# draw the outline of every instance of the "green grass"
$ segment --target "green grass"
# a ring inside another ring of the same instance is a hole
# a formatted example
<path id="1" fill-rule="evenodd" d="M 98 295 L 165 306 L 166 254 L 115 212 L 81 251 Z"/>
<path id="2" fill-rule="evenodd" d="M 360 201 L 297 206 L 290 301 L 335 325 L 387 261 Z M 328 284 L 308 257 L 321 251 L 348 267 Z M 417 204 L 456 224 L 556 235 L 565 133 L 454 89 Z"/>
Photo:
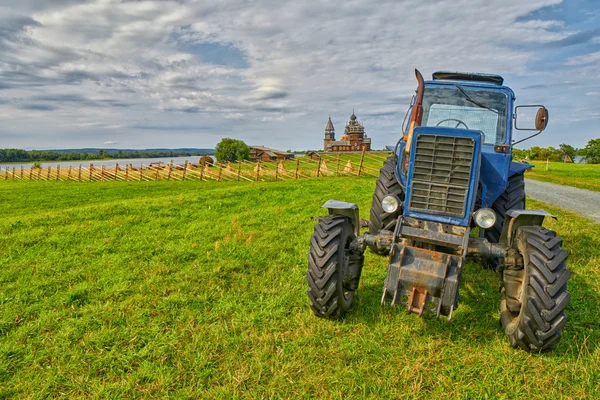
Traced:
<path id="1" fill-rule="evenodd" d="M 572 297 L 562 341 L 553 352 L 533 355 L 510 347 L 498 324 L 499 282 L 494 274 L 471 262 L 463 274 L 460 305 L 451 323 L 407 314 L 403 309 L 379 306 L 387 260 L 368 253 L 354 308 L 343 322 L 333 322 L 315 318 L 308 309 L 305 278 L 308 243 L 316 217 L 325 213 L 319 206 L 327 199 L 334 198 L 359 203 L 362 217 L 367 219 L 374 182 L 372 178 L 330 178 L 272 183 L 126 182 L 107 183 L 1 182 L 0 251 L 0 398 L 152 397 L 157 398 L 451 398 L 598 398 L 600 394 L 600 330 L 597 319 L 600 308 L 600 226 L 575 215 L 530 200 L 530 208 L 544 207 L 560 218 L 547 224 L 564 236 L 572 276 L 569 286 Z"/>
<path id="2" fill-rule="evenodd" d="M 556 162 L 550 162 L 548 171 L 546 171 L 546 162 L 534 162 L 535 168 L 525 174 L 526 178 L 563 185 L 576 187 L 594 191 L 600 191 L 600 164 L 580 164 Z"/>

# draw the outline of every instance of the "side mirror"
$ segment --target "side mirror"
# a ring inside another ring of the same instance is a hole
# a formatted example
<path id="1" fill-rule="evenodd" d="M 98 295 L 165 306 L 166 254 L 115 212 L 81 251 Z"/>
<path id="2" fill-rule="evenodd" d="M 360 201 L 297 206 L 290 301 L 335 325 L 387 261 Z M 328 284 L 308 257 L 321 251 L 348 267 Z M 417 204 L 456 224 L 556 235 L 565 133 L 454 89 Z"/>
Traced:
<path id="1" fill-rule="evenodd" d="M 514 121 L 515 129 L 519 130 L 542 131 L 546 128 L 549 120 L 549 115 L 548 111 L 544 106 L 538 105 L 525 105 L 523 106 L 518 106 L 515 108 L 514 117 L 513 115 Z M 521 117 L 521 120 L 530 121 L 533 119 L 534 124 L 530 124 L 526 122 L 521 121 L 521 125 L 518 124 L 520 120 L 518 116 L 520 112 L 526 115 Z M 532 114 L 535 108 L 539 108 L 538 109 L 534 119 Z"/>
<path id="2" fill-rule="evenodd" d="M 549 116 L 548 110 L 544 107 L 543 106 L 538 109 L 538 110 L 535 121 L 537 131 L 538 130 L 542 130 L 542 131 L 547 127 Z"/>

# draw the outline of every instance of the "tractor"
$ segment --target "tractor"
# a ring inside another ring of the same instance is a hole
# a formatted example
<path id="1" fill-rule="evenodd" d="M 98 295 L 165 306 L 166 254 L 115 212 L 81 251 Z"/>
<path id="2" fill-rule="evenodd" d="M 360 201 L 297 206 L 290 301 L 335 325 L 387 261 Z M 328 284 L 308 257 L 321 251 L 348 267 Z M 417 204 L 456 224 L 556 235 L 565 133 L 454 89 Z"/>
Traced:
<path id="1" fill-rule="evenodd" d="M 446 317 L 449 322 L 458 305 L 461 279 L 468 257 L 497 272 L 502 282 L 500 293 L 500 323 L 511 345 L 533 353 L 551 349 L 560 341 L 560 331 L 566 321 L 565 309 L 571 299 L 566 285 L 570 275 L 565 263 L 568 253 L 561 248 L 562 238 L 543 226 L 544 218 L 557 218 L 544 210 L 526 210 L 524 173 L 533 165 L 512 161 L 512 146 L 540 134 L 548 124 L 548 109 L 538 105 L 514 106 L 516 96 L 499 75 L 475 73 L 437 72 L 426 82 L 416 69 L 418 87 L 402 124 L 402 134 L 392 155 L 383 162 L 373 195 L 367 232 L 361 235 L 360 229 L 368 222 L 360 220 L 358 205 L 330 199 L 322 206 L 328 210 L 328 215 L 320 218 L 310 242 L 307 277 L 310 307 L 316 316 L 328 319 L 342 319 L 351 307 L 359 283 L 366 249 L 389 259 L 380 303 L 404 306 L 408 312 Z M 513 129 L 536 131 L 522 140 L 513 140 Z M 526 121 L 518 114 L 531 116 Z"/>

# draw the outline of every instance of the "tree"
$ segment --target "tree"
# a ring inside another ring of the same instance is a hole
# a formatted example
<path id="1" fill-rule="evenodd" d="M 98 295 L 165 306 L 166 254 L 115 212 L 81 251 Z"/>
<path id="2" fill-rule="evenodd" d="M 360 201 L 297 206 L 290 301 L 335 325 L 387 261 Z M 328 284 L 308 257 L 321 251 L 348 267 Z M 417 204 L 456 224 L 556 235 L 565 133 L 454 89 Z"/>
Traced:
<path id="1" fill-rule="evenodd" d="M 600 137 L 595 139 L 591 139 L 587 144 L 579 153 L 585 158 L 586 162 L 593 164 L 600 164 Z"/>
<path id="2" fill-rule="evenodd" d="M 215 152 L 215 156 L 219 162 L 234 162 L 240 160 L 249 160 L 250 148 L 242 141 L 230 138 L 224 138 L 216 145 Z"/>
<path id="3" fill-rule="evenodd" d="M 527 150 L 525 150 L 513 148 L 512 151 L 512 153 L 513 159 L 517 160 L 521 160 L 525 159 L 529 157 L 529 151 Z"/>
<path id="4" fill-rule="evenodd" d="M 560 153 L 564 156 L 569 156 L 572 160 L 576 153 L 576 149 L 572 146 L 564 143 L 562 144 L 560 144 L 559 147 Z"/>
<path id="5" fill-rule="evenodd" d="M 538 146 L 534 146 L 529 149 L 529 159 L 534 160 L 539 159 L 540 157 L 540 152 L 542 149 Z"/>

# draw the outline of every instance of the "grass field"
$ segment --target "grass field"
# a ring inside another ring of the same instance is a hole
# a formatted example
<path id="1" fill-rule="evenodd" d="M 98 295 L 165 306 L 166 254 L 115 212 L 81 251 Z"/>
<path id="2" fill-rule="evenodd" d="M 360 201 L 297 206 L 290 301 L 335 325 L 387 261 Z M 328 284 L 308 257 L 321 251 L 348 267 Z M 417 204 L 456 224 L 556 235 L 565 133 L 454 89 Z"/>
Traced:
<path id="1" fill-rule="evenodd" d="M 579 164 L 556 162 L 550 162 L 548 171 L 546 171 L 546 162 L 535 162 L 531 162 L 536 166 L 531 171 L 526 173 L 526 178 L 547 182 L 576 187 L 594 191 L 600 191 L 600 164 Z"/>
<path id="2" fill-rule="evenodd" d="M 466 266 L 461 291 L 461 304 L 451 323 L 406 314 L 405 310 L 379 306 L 386 260 L 368 253 L 354 307 L 344 321 L 332 322 L 315 318 L 308 309 L 305 278 L 308 243 L 316 217 L 325 213 L 319 206 L 331 197 L 360 204 L 362 217 L 367 219 L 374 178 L 331 178 L 267 183 L 129 182 L 102 183 L 34 182 L 3 182 L 0 186 L 1 205 L 0 234 L 0 398 L 136 398 L 452 398 L 598 398 L 600 394 L 600 328 L 597 321 L 600 308 L 600 226 L 568 212 L 530 201 L 529 207 L 543 207 L 559 216 L 559 221 L 547 224 L 563 236 L 569 256 L 571 303 L 562 342 L 551 353 L 531 354 L 511 348 L 498 325 L 499 282 L 494 274 L 473 263 Z"/>

